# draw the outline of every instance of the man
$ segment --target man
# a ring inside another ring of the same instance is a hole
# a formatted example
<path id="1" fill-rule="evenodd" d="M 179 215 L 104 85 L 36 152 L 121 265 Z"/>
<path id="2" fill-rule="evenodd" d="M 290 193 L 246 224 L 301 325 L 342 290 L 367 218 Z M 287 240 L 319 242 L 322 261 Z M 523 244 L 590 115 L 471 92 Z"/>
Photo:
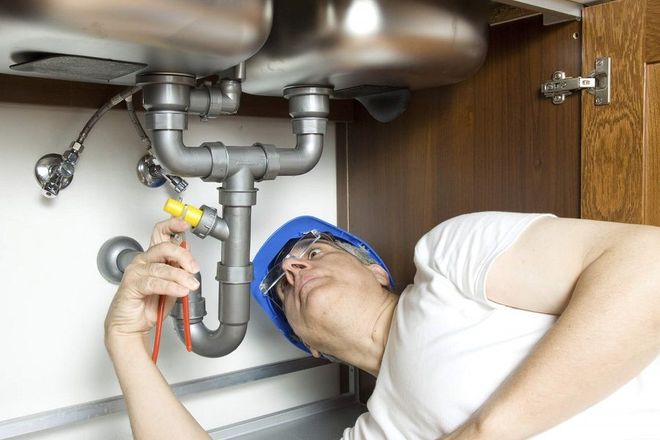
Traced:
<path id="1" fill-rule="evenodd" d="M 660 331 L 660 229 L 653 227 L 559 218 L 547 215 L 488 212 L 463 215 L 440 224 L 420 239 L 415 250 L 416 277 L 399 297 L 391 292 L 388 272 L 374 251 L 359 239 L 320 221 L 311 230 L 297 219 L 274 234 L 255 258 L 255 268 L 268 259 L 269 265 L 256 273 L 253 294 L 276 324 L 293 343 L 317 356 L 338 358 L 378 377 L 368 411 L 343 433 L 345 439 L 380 438 L 507 439 L 540 438 L 579 439 L 585 438 L 644 439 L 660 438 Z M 191 274 L 198 270 L 190 253 L 166 242 L 170 233 L 186 230 L 186 225 L 176 219 L 157 225 L 151 248 L 128 269 L 106 319 L 106 343 L 122 386 L 136 438 L 206 438 L 203 430 L 179 404 L 149 358 L 144 338 L 155 321 L 155 293 L 181 297 L 193 286 Z M 164 262 L 178 263 L 183 269 L 172 268 Z"/>

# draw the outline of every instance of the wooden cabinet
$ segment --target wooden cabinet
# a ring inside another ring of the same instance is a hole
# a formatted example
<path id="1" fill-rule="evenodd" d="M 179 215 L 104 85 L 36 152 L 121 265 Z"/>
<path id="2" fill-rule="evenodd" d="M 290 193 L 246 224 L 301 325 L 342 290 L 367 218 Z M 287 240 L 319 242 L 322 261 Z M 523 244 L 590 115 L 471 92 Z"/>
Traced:
<path id="1" fill-rule="evenodd" d="M 608 55 L 613 59 L 612 82 L 612 102 L 610 106 L 594 107 L 590 96 L 584 94 L 582 104 L 583 129 L 582 134 L 582 189 L 581 194 L 582 216 L 586 218 L 660 225 L 660 105 L 660 68 L 657 64 L 660 60 L 660 0 L 620 0 L 586 8 L 584 15 L 584 37 L 583 64 L 592 63 L 596 56 Z"/>
<path id="2" fill-rule="evenodd" d="M 545 27 L 540 16 L 524 20 L 491 27 L 489 52 L 484 65 L 474 77 L 452 86 L 414 92 L 408 111 L 394 121 L 384 125 L 375 121 L 357 104 L 354 121 L 347 124 L 345 152 L 345 189 L 340 188 L 339 195 L 346 194 L 344 221 L 350 230 L 362 236 L 379 250 L 391 269 L 400 290 L 413 281 L 413 248 L 417 240 L 428 230 L 444 220 L 463 213 L 487 210 L 503 210 L 529 212 L 551 212 L 560 216 L 580 217 L 580 98 L 572 95 L 560 106 L 541 96 L 540 87 L 559 68 L 568 72 L 580 72 L 580 23 L 576 21 Z"/>

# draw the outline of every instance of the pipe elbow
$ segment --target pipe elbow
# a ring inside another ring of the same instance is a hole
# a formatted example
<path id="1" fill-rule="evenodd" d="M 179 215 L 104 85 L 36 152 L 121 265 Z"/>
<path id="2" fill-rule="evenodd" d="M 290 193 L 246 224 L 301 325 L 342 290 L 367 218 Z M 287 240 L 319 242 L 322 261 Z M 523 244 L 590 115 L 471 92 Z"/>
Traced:
<path id="1" fill-rule="evenodd" d="M 183 135 L 181 130 L 154 130 L 152 134 L 152 144 L 156 156 L 161 164 L 169 171 L 174 174 L 185 177 L 205 177 L 210 174 L 213 166 L 213 162 L 211 153 L 209 149 L 205 147 L 187 147 L 183 142 Z"/>
<path id="2" fill-rule="evenodd" d="M 233 114 L 237 113 L 240 106 L 240 103 L 242 91 L 241 82 L 236 80 L 223 80 L 221 87 L 222 87 L 223 95 L 226 101 L 222 109 L 225 114 Z"/>
<path id="3" fill-rule="evenodd" d="M 280 156 L 280 170 L 279 175 L 298 175 L 306 173 L 315 167 L 319 161 L 323 150 L 323 134 L 314 133 L 296 134 L 296 146 L 292 149 L 277 149 Z"/>
<path id="4" fill-rule="evenodd" d="M 219 328 L 213 331 L 209 330 L 201 321 L 190 325 L 193 352 L 201 356 L 215 358 L 224 356 L 234 351 L 240 345 L 244 338 L 247 330 L 247 323 L 243 323 L 234 325 L 225 324 L 221 324 Z M 182 321 L 177 321 L 177 333 L 183 342 L 183 332 Z"/>
<path id="5" fill-rule="evenodd" d="M 217 86 L 212 87 L 206 86 L 191 90 L 190 95 L 190 104 L 189 113 L 197 114 L 204 118 L 214 118 L 220 115 L 229 115 L 237 113 L 240 106 L 240 100 L 242 92 L 241 82 L 237 80 L 231 80 L 225 79 Z"/>

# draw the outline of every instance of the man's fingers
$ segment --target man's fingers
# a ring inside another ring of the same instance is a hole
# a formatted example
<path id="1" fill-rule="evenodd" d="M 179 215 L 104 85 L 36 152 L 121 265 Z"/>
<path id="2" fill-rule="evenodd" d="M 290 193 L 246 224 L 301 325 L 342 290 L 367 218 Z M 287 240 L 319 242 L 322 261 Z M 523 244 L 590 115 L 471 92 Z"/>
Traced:
<path id="1" fill-rule="evenodd" d="M 170 240 L 170 235 L 183 232 L 190 228 L 189 224 L 183 220 L 174 217 L 167 220 L 157 223 L 154 227 L 151 239 L 151 245 L 162 243 Z"/>
<path id="2" fill-rule="evenodd" d="M 147 296 L 156 295 L 163 295 L 179 297 L 183 297 L 189 293 L 189 289 L 186 288 L 175 282 L 152 276 L 143 276 L 138 279 L 136 287 L 140 294 Z"/>
<path id="3" fill-rule="evenodd" d="M 142 297 L 153 295 L 164 295 L 180 297 L 188 294 L 190 290 L 198 288 L 199 284 L 192 273 L 198 272 L 198 267 L 189 251 L 169 242 L 165 242 L 151 247 L 148 251 L 137 256 L 127 270 L 124 283 L 130 290 Z"/>
<path id="4" fill-rule="evenodd" d="M 140 261 L 146 264 L 155 263 L 166 263 L 171 265 L 178 266 L 191 273 L 195 273 L 199 272 L 199 266 L 190 252 L 190 251 L 170 242 L 164 242 L 157 245 L 153 246 L 146 252 L 141 255 Z"/>
<path id="5" fill-rule="evenodd" d="M 196 289 L 199 285 L 195 277 L 186 271 L 163 263 L 151 263 L 146 266 L 144 276 L 147 276 L 159 278 L 175 282 L 191 290 Z"/>
<path id="6" fill-rule="evenodd" d="M 144 297 L 155 295 L 163 295 L 179 297 L 187 295 L 190 291 L 200 287 L 194 276 L 184 270 L 162 263 L 150 263 L 134 267 L 131 272 L 131 280 L 129 283 L 131 290 Z"/>

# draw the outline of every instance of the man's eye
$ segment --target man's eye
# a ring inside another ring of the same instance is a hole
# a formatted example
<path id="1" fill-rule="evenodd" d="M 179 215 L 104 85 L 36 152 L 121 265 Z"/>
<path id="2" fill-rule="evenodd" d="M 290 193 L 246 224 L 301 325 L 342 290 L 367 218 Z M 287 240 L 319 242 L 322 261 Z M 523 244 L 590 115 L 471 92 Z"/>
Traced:
<path id="1" fill-rule="evenodd" d="M 308 254 L 308 258 L 311 259 L 315 257 L 321 253 L 321 249 L 317 248 L 313 248 L 315 249 L 311 249 Z"/>

